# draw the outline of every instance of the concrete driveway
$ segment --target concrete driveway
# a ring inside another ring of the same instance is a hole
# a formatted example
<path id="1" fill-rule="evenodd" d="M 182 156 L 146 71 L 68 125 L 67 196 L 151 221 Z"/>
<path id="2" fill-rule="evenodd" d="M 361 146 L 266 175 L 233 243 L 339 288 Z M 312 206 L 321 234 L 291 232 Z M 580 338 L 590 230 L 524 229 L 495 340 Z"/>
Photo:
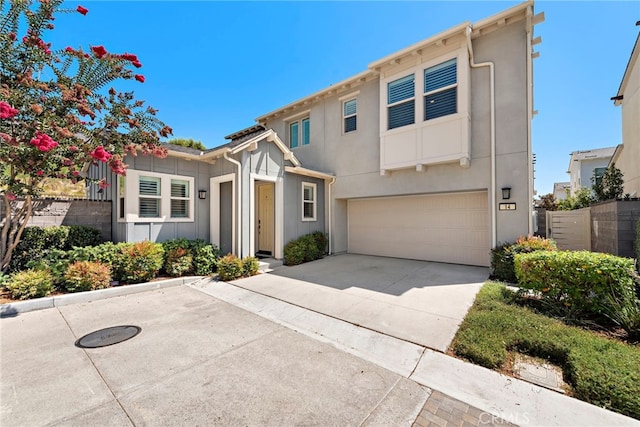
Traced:
<path id="1" fill-rule="evenodd" d="M 275 298 L 382 333 L 443 352 L 447 349 L 482 284 L 489 276 L 488 268 L 360 255 L 344 254 L 292 267 L 284 267 L 273 272 L 235 281 L 234 285 Z"/>
<path id="2" fill-rule="evenodd" d="M 430 390 L 402 376 L 221 301 L 194 289 L 178 287 L 31 312 L 0 320 L 1 347 L 0 424 L 4 426 L 72 425 L 378 425 L 411 425 L 429 396 Z M 74 346 L 75 340 L 87 333 L 107 327 L 127 324 L 141 326 L 141 334 L 127 341 L 104 348 L 81 349 Z"/>

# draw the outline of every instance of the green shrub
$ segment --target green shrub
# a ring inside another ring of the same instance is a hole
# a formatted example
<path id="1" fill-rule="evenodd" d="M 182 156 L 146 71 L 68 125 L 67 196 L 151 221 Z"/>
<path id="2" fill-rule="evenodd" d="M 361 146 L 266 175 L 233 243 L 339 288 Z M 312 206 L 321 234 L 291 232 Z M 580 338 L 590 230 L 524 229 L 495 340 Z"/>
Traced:
<path id="1" fill-rule="evenodd" d="M 13 253 L 9 269 L 11 271 L 18 271 L 28 268 L 28 263 L 42 259 L 46 257 L 48 252 L 52 250 L 69 250 L 76 246 L 80 247 L 100 244 L 101 239 L 99 230 L 90 227 L 73 225 L 75 226 L 62 226 L 42 227 L 34 226 L 25 228 L 20 240 Z"/>
<path id="2" fill-rule="evenodd" d="M 218 260 L 218 273 L 220 280 L 227 281 L 234 280 L 241 277 L 243 273 L 244 268 L 242 260 L 235 255 L 232 254 L 228 254 Z"/>
<path id="3" fill-rule="evenodd" d="M 514 268 L 514 256 L 519 253 L 528 253 L 540 250 L 553 251 L 557 250 L 556 244 L 553 240 L 544 238 L 537 236 L 522 236 L 514 243 L 503 243 L 491 250 L 491 261 L 492 279 L 515 284 L 517 280 Z"/>
<path id="4" fill-rule="evenodd" d="M 259 269 L 259 262 L 257 258 L 253 257 L 246 257 L 242 259 L 242 277 L 246 277 L 253 276 L 257 274 Z"/>
<path id="5" fill-rule="evenodd" d="M 68 252 L 58 249 L 52 249 L 45 252 L 42 258 L 34 260 L 28 262 L 26 268 L 33 269 L 48 270 L 51 274 L 53 285 L 58 287 L 64 283 L 64 276 L 69 263 Z"/>
<path id="6" fill-rule="evenodd" d="M 180 247 L 169 249 L 166 253 L 166 260 L 164 264 L 164 269 L 169 276 L 176 277 L 181 276 L 192 270 L 193 266 L 193 257 L 190 250 Z"/>
<path id="7" fill-rule="evenodd" d="M 26 299 L 42 297 L 49 295 L 53 290 L 53 282 L 49 271 L 45 269 L 31 269 L 18 272 L 13 274 L 6 283 L 5 286 L 10 292 L 13 298 L 18 299 Z"/>
<path id="8" fill-rule="evenodd" d="M 77 261 L 69 265 L 64 276 L 65 280 L 64 284 L 67 292 L 77 292 L 98 289 L 102 289 L 110 287 L 111 276 L 109 266 L 98 262 L 86 261 Z"/>
<path id="9" fill-rule="evenodd" d="M 122 264 L 118 266 L 121 270 L 121 280 L 127 283 L 140 283 L 154 278 L 162 267 L 164 260 L 164 251 L 162 245 L 145 240 L 145 241 L 121 246 L 122 259 L 117 260 Z"/>
<path id="10" fill-rule="evenodd" d="M 636 224 L 636 238 L 635 242 L 636 260 L 636 267 L 638 272 L 640 273 L 640 219 L 639 219 Z"/>
<path id="11" fill-rule="evenodd" d="M 326 253 L 327 244 L 328 240 L 325 234 L 320 232 L 315 232 L 300 237 L 287 243 L 284 248 L 284 265 L 296 265 L 322 258 Z"/>
<path id="12" fill-rule="evenodd" d="M 217 262 L 221 255 L 220 250 L 215 245 L 207 244 L 202 241 L 195 241 L 198 242 L 203 242 L 196 244 L 193 250 L 194 254 L 193 258 L 194 272 L 195 275 L 203 276 L 211 274 L 215 272 L 217 268 Z"/>
<path id="13" fill-rule="evenodd" d="M 542 300 L 568 312 L 576 314 L 593 314 L 606 315 L 614 310 L 611 304 L 612 299 L 619 302 L 620 307 L 628 308 L 636 305 L 636 287 L 637 275 L 634 270 L 634 260 L 601 253 L 595 253 L 587 251 L 539 251 L 531 253 L 515 255 L 515 268 L 519 286 L 536 291 L 541 295 Z"/>
<path id="14" fill-rule="evenodd" d="M 71 249 L 75 247 L 98 246 L 103 242 L 100 231 L 97 229 L 91 227 L 78 225 L 69 225 L 68 239 L 64 249 Z"/>

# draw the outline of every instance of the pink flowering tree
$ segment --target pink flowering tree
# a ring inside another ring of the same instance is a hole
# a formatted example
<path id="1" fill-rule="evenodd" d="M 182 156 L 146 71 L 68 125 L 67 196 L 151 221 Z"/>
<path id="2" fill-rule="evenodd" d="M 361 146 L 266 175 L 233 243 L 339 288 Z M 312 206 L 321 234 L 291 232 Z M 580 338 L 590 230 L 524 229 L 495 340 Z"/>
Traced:
<path id="1" fill-rule="evenodd" d="M 46 42 L 46 33 L 54 29 L 55 15 L 62 12 L 70 12 L 85 15 L 90 11 L 79 5 L 74 11 L 61 8 L 62 0 L 0 0 L 0 194 L 3 200 L 4 214 L 0 221 L 0 271 L 6 271 L 15 248 L 32 213 L 32 200 L 41 194 L 43 181 L 48 178 L 67 179 L 76 182 L 87 179 L 87 170 L 91 164 L 106 163 L 115 174 L 126 174 L 126 164 L 122 161 L 126 155 L 149 154 L 160 157 L 167 156 L 159 138 L 171 135 L 171 129 L 156 117 L 156 110 L 135 99 L 133 92 L 121 92 L 113 88 L 114 83 L 123 80 L 134 80 L 143 84 L 146 78 L 137 70 L 143 66 L 135 54 L 127 53 L 112 53 L 103 46 L 57 48 Z M 103 188 L 107 186 L 106 179 L 92 183 Z"/>

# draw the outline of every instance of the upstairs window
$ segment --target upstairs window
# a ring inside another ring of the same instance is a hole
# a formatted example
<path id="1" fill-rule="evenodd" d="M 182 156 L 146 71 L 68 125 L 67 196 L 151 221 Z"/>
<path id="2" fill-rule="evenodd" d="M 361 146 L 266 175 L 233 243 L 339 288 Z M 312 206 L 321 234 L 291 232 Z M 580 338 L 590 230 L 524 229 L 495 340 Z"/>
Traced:
<path id="1" fill-rule="evenodd" d="M 317 186 L 313 183 L 302 182 L 302 221 L 316 221 L 316 192 Z"/>
<path id="2" fill-rule="evenodd" d="M 343 115 L 344 133 L 351 132 L 357 130 L 357 98 L 352 99 L 348 100 L 343 103 Z"/>
<path id="3" fill-rule="evenodd" d="M 415 96 L 415 76 L 412 74 L 388 83 L 387 88 L 388 102 L 388 130 L 400 127 L 415 123 L 415 106 L 414 102 Z"/>
<path id="4" fill-rule="evenodd" d="M 308 145 L 310 142 L 310 120 L 308 116 L 299 120 L 294 121 L 289 123 L 289 144 L 291 149 L 296 148 L 300 146 Z"/>
<path id="5" fill-rule="evenodd" d="M 593 180 L 592 178 L 593 185 L 597 186 L 600 185 L 600 184 L 605 173 L 607 168 L 605 167 L 598 167 L 600 168 L 595 168 L 594 171 Z"/>
<path id="6" fill-rule="evenodd" d="M 457 113 L 457 63 L 455 58 L 443 63 L 428 68 L 424 70 L 424 120 L 429 120 L 448 115 Z"/>
<path id="7" fill-rule="evenodd" d="M 160 217 L 161 211 L 160 212 L 161 190 L 161 181 L 159 177 L 139 176 L 139 217 L 144 218 L 156 218 Z"/>

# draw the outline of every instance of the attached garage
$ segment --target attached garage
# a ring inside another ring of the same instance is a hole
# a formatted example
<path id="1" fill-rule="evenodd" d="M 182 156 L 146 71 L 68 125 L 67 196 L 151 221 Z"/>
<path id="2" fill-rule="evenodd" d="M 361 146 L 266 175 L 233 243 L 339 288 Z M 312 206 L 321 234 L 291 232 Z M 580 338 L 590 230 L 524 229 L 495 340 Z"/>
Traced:
<path id="1" fill-rule="evenodd" d="M 474 192 L 420 195 L 363 199 L 353 199 L 348 201 L 348 246 L 351 253 L 413 259 L 460 264 L 489 266 L 490 237 L 488 203 L 487 191 Z"/>

